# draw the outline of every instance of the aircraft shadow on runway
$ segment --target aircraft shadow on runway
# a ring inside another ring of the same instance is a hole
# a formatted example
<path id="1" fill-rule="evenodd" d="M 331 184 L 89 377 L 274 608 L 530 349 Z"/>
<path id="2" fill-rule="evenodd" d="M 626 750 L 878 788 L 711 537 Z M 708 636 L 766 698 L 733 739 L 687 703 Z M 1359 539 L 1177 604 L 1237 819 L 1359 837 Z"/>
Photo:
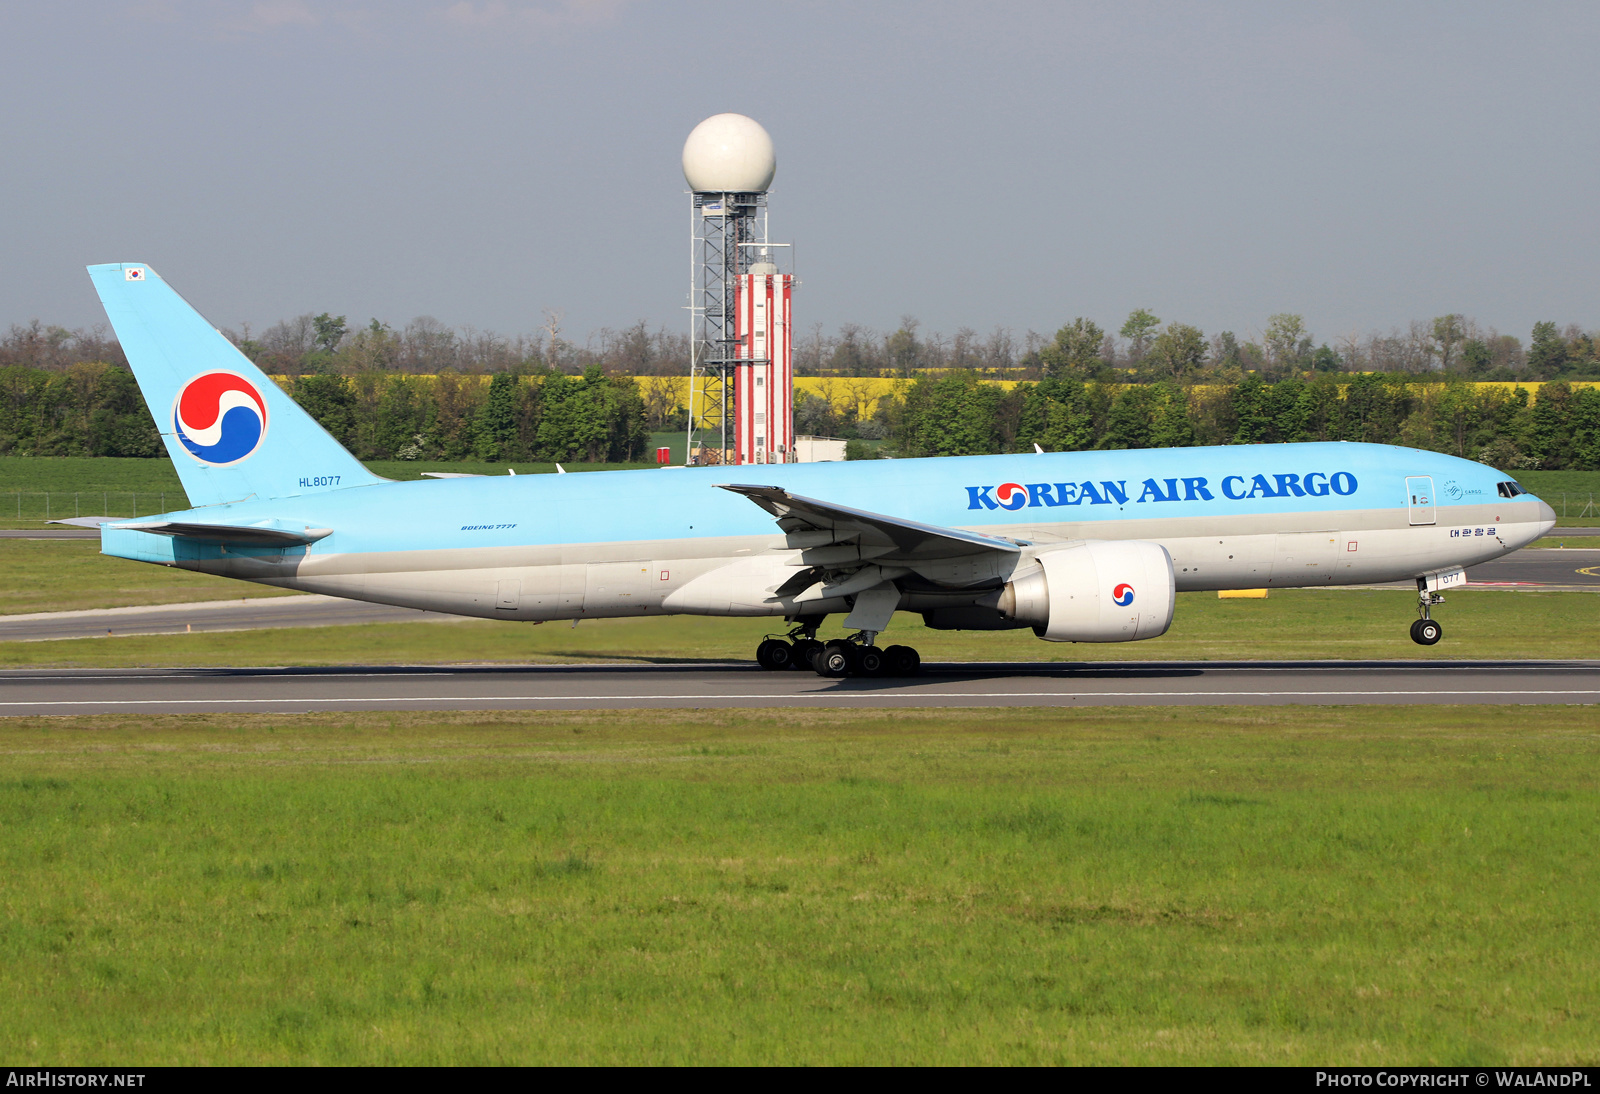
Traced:
<path id="1" fill-rule="evenodd" d="M 1600 669 L 1600 661 L 1584 660 L 1405 660 L 1341 661 L 1067 662 L 925 663 L 921 674 L 913 678 L 850 677 L 826 680 L 830 691 L 885 691 L 961 681 L 1055 678 L 1066 680 L 1141 680 L 1191 678 L 1213 673 L 1321 673 L 1382 672 L 1388 674 L 1470 674 L 1493 670 L 1565 672 Z M 769 676 L 752 662 L 736 661 L 650 659 L 650 663 L 485 665 L 363 665 L 286 667 L 210 667 L 122 670 L 12 670 L 0 673 L 0 682 L 13 673 L 35 679 L 162 675 L 173 678 L 310 679 L 358 675 L 372 677 L 443 676 L 457 677 L 512 676 L 534 680 L 558 675 L 621 678 L 706 673 L 732 678 Z M 792 680 L 798 683 L 815 679 L 810 672 L 770 672 L 774 684 Z"/>
<path id="2" fill-rule="evenodd" d="M 1594 662 L 1574 661 L 1554 662 L 1484 661 L 1286 661 L 1268 662 L 1262 661 L 1141 663 L 1085 662 L 924 664 L 921 676 L 911 679 L 846 678 L 833 681 L 834 690 L 878 691 L 900 689 L 925 684 L 1052 678 L 1066 681 L 1145 680 L 1191 678 L 1218 673 L 1326 673 L 1375 672 L 1408 675 L 1424 672 L 1476 673 L 1496 669 L 1562 672 L 1600 667 Z"/>

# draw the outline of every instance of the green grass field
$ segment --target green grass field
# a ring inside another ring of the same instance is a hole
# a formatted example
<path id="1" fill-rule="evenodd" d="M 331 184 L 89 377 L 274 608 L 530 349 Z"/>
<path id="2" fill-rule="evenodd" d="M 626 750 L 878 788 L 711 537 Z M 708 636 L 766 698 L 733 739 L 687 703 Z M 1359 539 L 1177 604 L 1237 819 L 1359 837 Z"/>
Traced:
<path id="1" fill-rule="evenodd" d="M 848 1063 L 1600 1064 L 1600 1006 L 1600 742 L 1591 708 L 1384 708 L 884 712 L 707 712 L 19 719 L 0 724 L 0 1055 L 14 1064 Z"/>
<path id="2" fill-rule="evenodd" d="M 170 502 L 183 502 L 182 486 L 169 459 L 0 456 L 0 497 L 20 491 L 30 494 L 48 491 L 65 493 L 80 492 L 87 494 L 104 491 L 152 493 L 167 491 Z M 0 504 L 0 515 L 4 515 L 4 506 Z"/>
<path id="3" fill-rule="evenodd" d="M 1434 648 L 1410 642 L 1406 629 L 1415 615 L 1415 595 L 1405 591 L 1290 590 L 1274 592 L 1269 600 L 1218 600 L 1214 594 L 1180 594 L 1172 630 L 1161 638 L 1129 644 L 1057 644 L 1038 641 L 1030 631 L 950 632 L 927 630 L 917 616 L 900 613 L 882 641 L 914 645 L 928 661 L 1136 661 L 1155 660 L 1593 658 L 1600 615 L 1600 597 L 1591 592 L 1545 593 L 1478 590 L 1450 593 L 1435 615 L 1445 625 L 1446 639 Z M 783 627 L 780 620 L 673 617 L 635 620 L 585 620 L 576 628 L 565 622 L 536 625 L 490 621 L 431 622 L 0 643 L 0 666 L 224 666 L 463 663 L 551 663 L 593 661 L 679 662 L 701 660 L 750 660 L 762 635 Z M 844 634 L 837 616 L 821 632 L 824 638 Z"/>
<path id="4" fill-rule="evenodd" d="M 1519 483 L 1552 505 L 1557 514 L 1558 526 L 1591 527 L 1600 526 L 1600 472 L 1574 471 L 1518 471 L 1516 477 Z"/>
<path id="5" fill-rule="evenodd" d="M 477 1063 L 1599 1063 L 1600 737 L 1592 706 L 928 711 L 694 711 L 0 719 L 0 1057 L 22 1064 Z M 1593 657 L 1600 596 L 1464 590 L 1438 611 L 1448 637 L 1430 650 L 1407 640 L 1414 593 L 1311 590 L 1245 601 L 1182 593 L 1170 635 L 1134 645 L 1053 645 L 1024 632 L 934 633 L 902 614 L 887 635 L 936 660 Z M 0 667 L 742 660 L 775 621 L 680 618 L 541 625 L 470 621 L 0 644 Z M 0 541 L 0 613 L 274 594 L 275 590 L 99 556 L 97 543 Z"/>

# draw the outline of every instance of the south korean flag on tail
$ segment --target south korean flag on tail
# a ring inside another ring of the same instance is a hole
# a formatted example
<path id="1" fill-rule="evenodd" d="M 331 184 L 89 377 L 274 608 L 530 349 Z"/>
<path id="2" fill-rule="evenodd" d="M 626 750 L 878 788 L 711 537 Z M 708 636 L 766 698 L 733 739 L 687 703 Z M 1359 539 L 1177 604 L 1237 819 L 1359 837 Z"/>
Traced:
<path id="1" fill-rule="evenodd" d="M 144 268 L 140 267 L 126 267 L 125 272 L 125 281 L 142 281 L 146 280 L 146 272 Z"/>

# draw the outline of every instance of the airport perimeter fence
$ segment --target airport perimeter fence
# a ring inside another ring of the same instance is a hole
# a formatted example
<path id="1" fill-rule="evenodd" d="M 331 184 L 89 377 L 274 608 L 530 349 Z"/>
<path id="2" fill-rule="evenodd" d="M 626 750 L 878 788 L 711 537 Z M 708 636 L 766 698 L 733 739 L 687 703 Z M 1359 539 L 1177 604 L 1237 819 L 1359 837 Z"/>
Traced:
<path id="1" fill-rule="evenodd" d="M 102 516 L 123 519 L 167 511 L 167 492 L 98 491 L 76 492 L 52 491 L 34 492 L 12 491 L 11 505 L 1 515 L 18 521 L 33 520 L 59 520 L 77 517 Z M 174 504 L 187 505 L 181 495 L 174 495 Z"/>
<path id="2" fill-rule="evenodd" d="M 1600 509 L 1597 509 L 1593 493 L 1581 494 L 1569 494 L 1561 492 L 1560 514 L 1563 519 L 1569 519 L 1568 506 L 1570 497 L 1572 506 L 1576 508 L 1579 502 L 1584 502 L 1581 511 L 1575 512 L 1569 515 L 1573 518 L 1600 517 Z M 1552 497 L 1546 495 L 1545 501 L 1553 501 Z"/>

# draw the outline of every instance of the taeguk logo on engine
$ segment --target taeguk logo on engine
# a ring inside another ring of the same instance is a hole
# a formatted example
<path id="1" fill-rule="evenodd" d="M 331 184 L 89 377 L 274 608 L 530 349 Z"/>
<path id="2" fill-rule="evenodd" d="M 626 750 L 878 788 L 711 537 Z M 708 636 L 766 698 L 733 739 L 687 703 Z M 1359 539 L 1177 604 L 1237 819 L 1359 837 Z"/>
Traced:
<path id="1" fill-rule="evenodd" d="M 197 461 L 213 466 L 225 466 L 235 464 L 247 458 L 257 450 L 267 433 L 268 415 L 265 399 L 256 386 L 238 374 L 225 371 L 212 371 L 195 376 L 181 388 L 174 405 L 174 427 L 178 439 Z"/>
<path id="2" fill-rule="evenodd" d="M 1120 583 L 1113 588 L 1113 597 L 1114 603 L 1122 607 L 1127 607 L 1133 602 L 1135 595 L 1133 587 L 1126 583 Z"/>

